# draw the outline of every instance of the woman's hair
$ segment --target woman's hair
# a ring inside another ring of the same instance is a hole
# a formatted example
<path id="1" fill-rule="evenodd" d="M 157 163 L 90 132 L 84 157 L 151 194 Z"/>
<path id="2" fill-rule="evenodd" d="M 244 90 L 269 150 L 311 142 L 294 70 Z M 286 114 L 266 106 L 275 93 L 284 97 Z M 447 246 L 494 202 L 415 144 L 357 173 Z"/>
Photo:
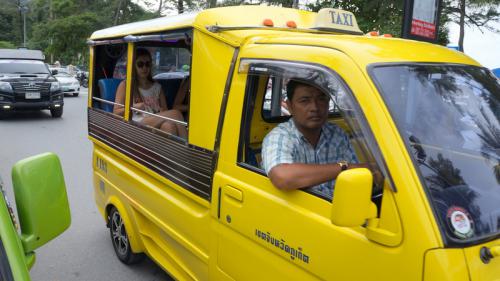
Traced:
<path id="1" fill-rule="evenodd" d="M 132 98 L 133 98 L 132 102 L 134 103 L 138 102 L 142 102 L 142 99 L 139 92 L 139 85 L 135 67 L 136 67 L 136 62 L 139 57 L 146 56 L 149 60 L 151 63 L 150 70 L 148 75 L 147 78 L 150 82 L 154 82 L 151 72 L 152 66 L 152 58 L 150 53 L 147 49 L 143 48 L 137 48 L 135 53 L 134 70 L 132 90 Z"/>

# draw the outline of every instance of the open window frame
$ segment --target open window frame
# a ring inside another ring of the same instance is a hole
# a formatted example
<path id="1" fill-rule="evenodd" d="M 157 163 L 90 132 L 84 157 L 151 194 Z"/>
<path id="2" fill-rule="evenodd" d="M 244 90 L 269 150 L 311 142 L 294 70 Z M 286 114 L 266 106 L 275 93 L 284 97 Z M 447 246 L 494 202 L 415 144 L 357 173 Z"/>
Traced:
<path id="1" fill-rule="evenodd" d="M 373 134 L 363 113 L 351 90 L 345 82 L 337 73 L 330 69 L 320 65 L 300 62 L 257 59 L 242 59 L 238 72 L 248 74 L 240 132 L 237 165 L 262 175 L 267 176 L 265 172 L 260 166 L 259 161 L 252 163 L 248 160 L 253 158 L 251 151 L 252 128 L 255 112 L 258 107 L 263 108 L 256 94 L 266 94 L 262 87 L 267 87 L 269 77 L 281 77 L 286 79 L 293 78 L 307 81 L 316 87 L 329 94 L 337 111 L 330 115 L 330 120 L 343 120 L 349 132 L 351 143 L 355 142 L 357 147 L 356 154 L 364 162 L 375 163 L 380 171 L 392 190 L 396 190 Z M 380 206 L 382 197 L 383 186 L 374 185 L 372 197 L 376 204 Z M 333 200 L 305 189 L 303 191 L 312 194 L 329 201 Z M 289 120 L 281 117 L 279 121 L 284 122 Z M 260 120 L 264 122 L 271 122 L 264 120 Z"/>

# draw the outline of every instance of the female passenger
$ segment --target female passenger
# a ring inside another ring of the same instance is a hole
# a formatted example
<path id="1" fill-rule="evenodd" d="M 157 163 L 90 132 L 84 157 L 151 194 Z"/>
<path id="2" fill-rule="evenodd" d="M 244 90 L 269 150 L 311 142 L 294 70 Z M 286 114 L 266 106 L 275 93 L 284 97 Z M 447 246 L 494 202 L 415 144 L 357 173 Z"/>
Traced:
<path id="1" fill-rule="evenodd" d="M 183 117 L 180 111 L 174 109 L 168 110 L 165 96 L 162 89 L 161 85 L 153 80 L 151 74 L 152 59 L 149 51 L 143 48 L 136 49 L 135 70 L 135 75 L 133 76 L 132 87 L 133 108 L 176 120 L 183 121 Z M 187 137 L 187 129 L 181 124 L 176 123 L 167 119 L 139 112 L 133 111 L 132 120 L 151 127 L 158 128 L 166 132 L 185 138 Z M 125 98 L 126 81 L 124 79 L 118 87 L 116 95 L 115 103 L 120 104 L 124 104 Z M 114 105 L 113 114 L 123 115 L 124 111 L 124 106 Z"/>

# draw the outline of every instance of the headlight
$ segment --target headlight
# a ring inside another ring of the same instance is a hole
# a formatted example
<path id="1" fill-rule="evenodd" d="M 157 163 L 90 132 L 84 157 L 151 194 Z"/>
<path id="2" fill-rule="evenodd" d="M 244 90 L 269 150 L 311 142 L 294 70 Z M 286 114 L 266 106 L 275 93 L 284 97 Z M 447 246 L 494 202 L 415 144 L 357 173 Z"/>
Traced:
<path id="1" fill-rule="evenodd" d="M 52 91 L 56 91 L 60 89 L 60 83 L 58 82 L 51 82 L 51 85 L 50 90 Z"/>
<path id="2" fill-rule="evenodd" d="M 13 90 L 9 82 L 0 82 L 0 91 L 4 92 L 13 93 Z"/>

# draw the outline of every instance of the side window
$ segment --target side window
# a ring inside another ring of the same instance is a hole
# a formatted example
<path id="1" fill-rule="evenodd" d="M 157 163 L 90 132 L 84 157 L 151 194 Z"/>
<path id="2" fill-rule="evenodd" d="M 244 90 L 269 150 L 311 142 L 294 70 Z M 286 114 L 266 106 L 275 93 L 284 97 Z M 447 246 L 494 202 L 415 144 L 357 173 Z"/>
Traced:
<path id="1" fill-rule="evenodd" d="M 124 100 L 117 101 L 116 96 L 119 88 L 123 87 L 123 93 L 125 93 L 125 82 L 121 87 L 120 85 L 126 78 L 127 52 L 127 43 L 121 43 L 119 44 L 114 44 L 98 45 L 94 46 L 94 73 L 92 89 L 92 108 L 104 111 L 122 118 L 125 110 Z"/>
<path id="2" fill-rule="evenodd" d="M 341 78 L 332 71 L 321 67 L 305 64 L 259 60 L 242 61 L 239 72 L 247 72 L 248 76 L 243 114 L 238 161 L 239 165 L 258 173 L 266 175 L 265 166 L 278 165 L 272 161 L 284 158 L 280 156 L 263 158 L 262 146 L 265 138 L 274 129 L 280 132 L 279 137 L 275 138 L 276 142 L 268 140 L 267 145 L 277 146 L 267 151 L 266 156 L 269 152 L 284 151 L 280 145 L 294 152 L 285 155 L 288 159 L 293 158 L 293 162 L 315 164 L 337 163 L 344 160 L 355 163 L 368 163 L 373 167 L 378 166 L 383 175 L 386 175 L 380 153 L 371 132 L 367 126 L 363 115 L 348 88 Z M 291 81 L 306 81 L 310 85 L 327 94 L 328 117 L 322 130 L 324 138 L 329 141 L 328 149 L 319 148 L 311 154 L 306 153 L 308 145 L 300 135 L 294 133 L 290 122 L 294 122 L 292 108 L 286 108 L 287 89 L 285 85 Z M 334 180 L 321 184 L 329 186 L 328 191 L 318 191 L 323 189 L 313 187 L 303 189 L 303 191 L 331 201 Z M 383 177 L 378 177 L 378 181 L 374 186 L 374 200 L 379 200 L 382 192 Z"/>
<path id="3" fill-rule="evenodd" d="M 130 119 L 133 124 L 148 129 L 178 137 L 187 140 L 188 130 L 191 56 L 191 41 L 182 37 L 176 40 L 172 39 L 165 42 L 147 41 L 137 43 L 134 51 L 133 74 L 130 95 Z"/>
<path id="4" fill-rule="evenodd" d="M 287 90 L 287 85 L 290 80 L 289 78 L 278 76 L 269 76 L 266 89 L 262 105 L 262 118 L 266 121 L 272 123 L 279 123 L 289 118 L 290 114 L 286 103 L 287 99 L 286 88 Z M 334 116 L 335 114 L 339 115 L 339 110 L 334 101 L 330 99 L 329 104 L 329 115 Z"/>

